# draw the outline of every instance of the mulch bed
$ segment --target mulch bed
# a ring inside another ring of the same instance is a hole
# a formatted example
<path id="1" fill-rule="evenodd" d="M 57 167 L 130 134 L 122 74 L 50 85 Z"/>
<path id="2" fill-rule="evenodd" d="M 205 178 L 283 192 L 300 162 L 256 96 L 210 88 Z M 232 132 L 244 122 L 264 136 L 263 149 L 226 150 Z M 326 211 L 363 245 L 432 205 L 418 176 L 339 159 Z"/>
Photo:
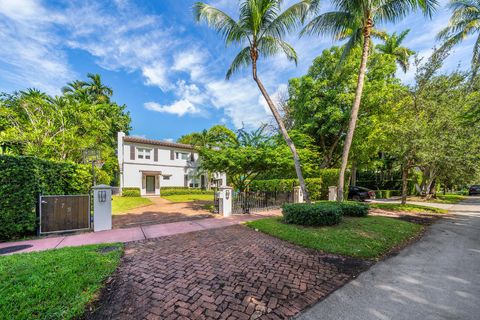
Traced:
<path id="1" fill-rule="evenodd" d="M 227 228 L 208 230 L 150 240 L 145 240 L 127 244 L 125 248 L 125 253 L 120 266 L 102 291 L 99 299 L 84 316 L 87 319 L 283 319 L 291 317 L 322 299 L 369 267 L 373 262 L 339 256 L 299 247 L 242 226 L 233 226 Z"/>

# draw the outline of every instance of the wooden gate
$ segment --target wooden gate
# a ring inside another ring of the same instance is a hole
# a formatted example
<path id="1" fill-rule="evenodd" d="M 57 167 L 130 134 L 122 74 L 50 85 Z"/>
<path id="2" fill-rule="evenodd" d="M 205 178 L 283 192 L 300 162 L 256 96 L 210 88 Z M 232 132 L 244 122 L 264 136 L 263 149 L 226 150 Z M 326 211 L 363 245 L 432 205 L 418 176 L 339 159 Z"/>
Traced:
<path id="1" fill-rule="evenodd" d="M 52 195 L 50 196 L 40 196 L 39 201 L 40 201 L 39 210 L 40 226 L 39 233 L 41 234 L 89 229 L 91 220 L 90 215 L 90 195 Z"/>

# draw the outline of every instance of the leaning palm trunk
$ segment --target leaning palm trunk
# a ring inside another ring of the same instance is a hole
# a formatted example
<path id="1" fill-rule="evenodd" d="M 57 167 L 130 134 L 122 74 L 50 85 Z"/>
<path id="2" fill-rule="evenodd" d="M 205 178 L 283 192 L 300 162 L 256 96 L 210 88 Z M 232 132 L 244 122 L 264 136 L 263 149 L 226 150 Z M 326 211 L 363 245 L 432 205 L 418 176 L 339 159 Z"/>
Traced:
<path id="1" fill-rule="evenodd" d="M 300 160 L 296 148 L 287 131 L 284 124 L 278 111 L 259 78 L 258 79 L 257 73 L 256 58 L 255 53 L 252 53 L 252 64 L 253 78 L 259 88 L 269 107 L 279 127 L 281 133 L 292 153 L 296 172 L 303 195 L 306 202 L 310 204 L 310 199 L 303 176 L 300 164 Z"/>
<path id="2" fill-rule="evenodd" d="M 344 146 L 338 184 L 338 192 L 337 197 L 338 201 L 343 201 L 344 195 L 344 190 L 345 174 L 348 162 L 349 154 L 352 142 L 358 116 L 361 100 L 368 57 L 369 52 L 370 36 L 372 26 L 372 22 L 370 19 L 364 29 L 364 40 L 362 56 L 358 77 L 356 92 L 354 101 L 351 112 L 350 120 Z"/>

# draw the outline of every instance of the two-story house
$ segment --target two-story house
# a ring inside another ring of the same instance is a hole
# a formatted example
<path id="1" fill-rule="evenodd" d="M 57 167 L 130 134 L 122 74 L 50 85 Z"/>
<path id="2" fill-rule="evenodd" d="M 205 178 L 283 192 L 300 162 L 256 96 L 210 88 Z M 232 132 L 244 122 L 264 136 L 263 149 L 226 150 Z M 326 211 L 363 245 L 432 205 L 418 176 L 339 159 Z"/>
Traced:
<path id="1" fill-rule="evenodd" d="M 203 188 L 207 187 L 207 184 L 226 185 L 226 178 L 225 174 L 214 173 L 212 176 L 212 181 L 207 181 L 207 175 L 199 170 L 199 157 L 198 153 L 192 145 L 182 144 L 164 141 L 147 139 L 127 136 L 122 132 L 118 132 L 118 148 L 117 152 L 120 171 L 120 188 L 129 187 L 140 188 L 142 196 L 151 195 L 160 195 L 161 187 L 180 187 Z"/>

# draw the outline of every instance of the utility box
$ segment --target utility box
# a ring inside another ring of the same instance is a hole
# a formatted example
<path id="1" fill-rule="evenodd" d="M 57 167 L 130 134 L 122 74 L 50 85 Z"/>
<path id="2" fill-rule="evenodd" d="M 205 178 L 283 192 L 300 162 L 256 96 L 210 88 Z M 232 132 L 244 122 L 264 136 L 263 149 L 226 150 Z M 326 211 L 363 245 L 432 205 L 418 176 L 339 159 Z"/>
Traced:
<path id="1" fill-rule="evenodd" d="M 112 188 L 107 185 L 97 185 L 92 188 L 93 190 L 93 196 L 94 206 L 93 210 L 94 226 L 94 231 L 97 232 L 97 231 L 110 230 L 112 229 Z"/>

